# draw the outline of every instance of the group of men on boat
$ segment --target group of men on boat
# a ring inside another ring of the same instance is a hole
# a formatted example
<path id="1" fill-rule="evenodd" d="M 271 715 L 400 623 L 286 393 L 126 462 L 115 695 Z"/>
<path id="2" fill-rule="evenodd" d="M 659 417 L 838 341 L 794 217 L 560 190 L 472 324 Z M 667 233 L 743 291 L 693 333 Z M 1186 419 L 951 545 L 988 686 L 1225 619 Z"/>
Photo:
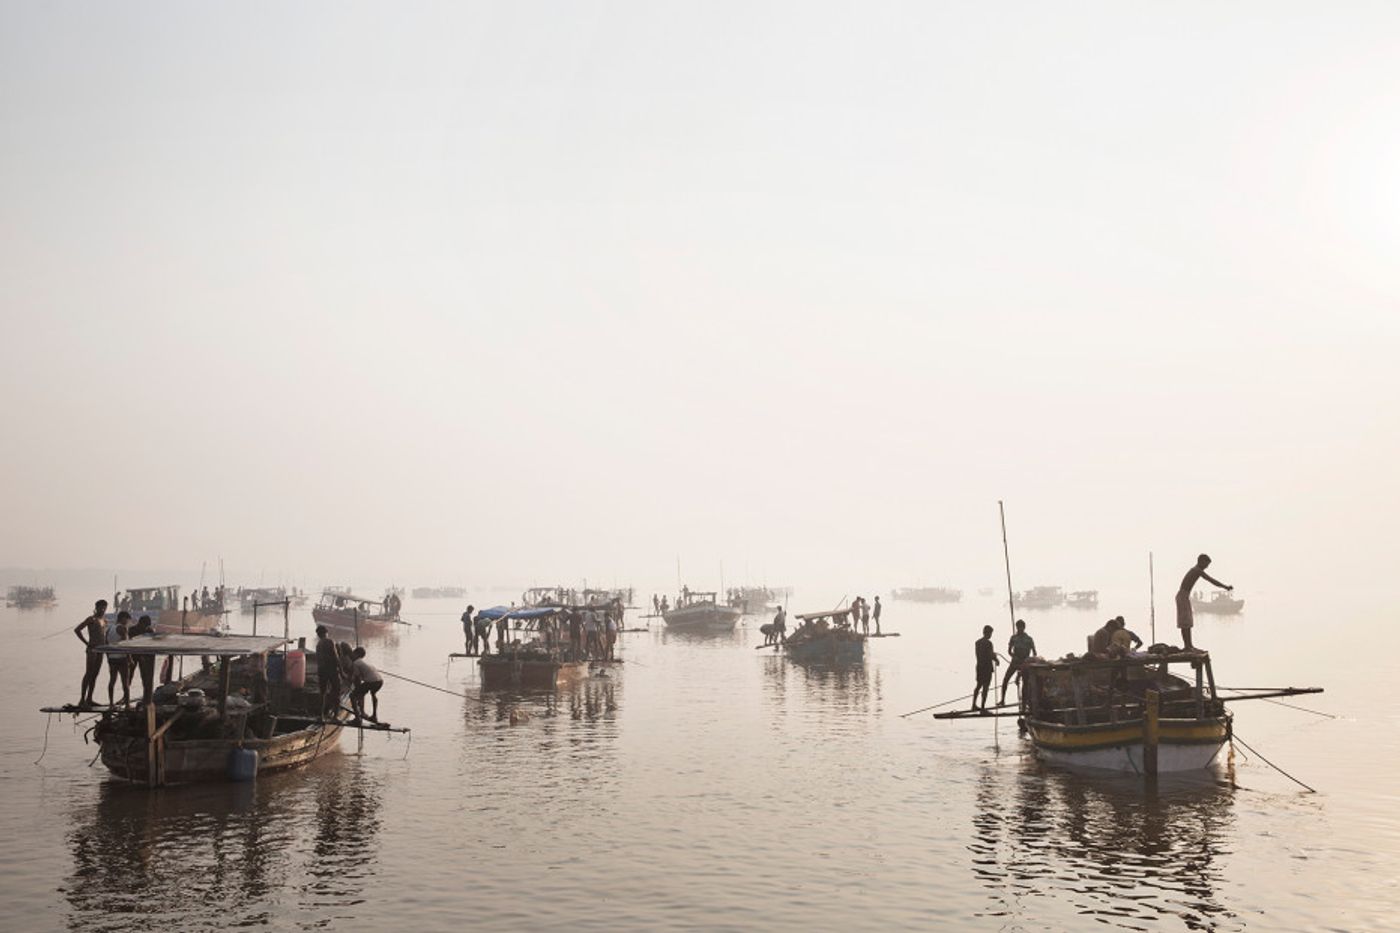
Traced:
<path id="1" fill-rule="evenodd" d="M 383 685 L 382 675 L 366 659 L 366 650 L 363 646 L 352 648 L 346 641 L 336 642 L 330 637 L 328 628 L 324 624 L 316 627 L 317 641 L 315 652 L 323 717 L 334 718 L 346 686 L 350 686 L 350 700 L 356 723 L 366 719 L 378 724 L 378 694 Z M 363 703 L 367 695 L 372 700 L 372 713 L 366 714 Z"/>
<path id="2" fill-rule="evenodd" d="M 154 629 L 150 615 L 143 614 L 133 625 L 131 613 L 126 610 L 119 611 L 113 621 L 106 621 L 107 600 L 97 600 L 92 614 L 76 625 L 73 631 L 85 647 L 85 671 L 81 682 L 79 706 L 91 707 L 95 704 L 94 693 L 102 668 L 104 655 L 98 649 L 105 645 L 118 643 L 134 637 L 153 633 Z M 108 706 L 115 706 L 115 686 L 120 681 L 122 692 L 122 707 L 130 704 L 130 686 L 133 668 L 139 672 L 142 682 L 142 702 L 149 702 L 154 686 L 154 654 L 142 654 L 132 656 L 106 655 L 109 674 L 108 688 Z"/>
<path id="3" fill-rule="evenodd" d="M 1124 617 L 1120 615 L 1110 619 L 1090 636 L 1085 656 L 1100 659 L 1126 658 L 1143 647 L 1143 639 L 1127 628 Z M 1191 596 L 1193 590 L 1201 578 L 1229 592 L 1232 587 L 1215 579 L 1205 572 L 1212 562 L 1208 555 L 1200 553 L 1196 562 L 1185 574 L 1175 598 L 1177 624 L 1186 651 L 1193 651 L 1192 631 L 1194 624 Z M 997 653 L 991 639 L 994 632 L 993 626 L 985 625 L 982 637 L 975 642 L 976 685 L 972 697 L 972 709 L 987 712 L 987 696 L 1002 656 Z M 1009 684 L 1028 660 L 1036 655 L 1035 642 L 1026 631 L 1026 622 L 1017 619 L 1014 633 L 1008 643 L 1008 662 L 1001 686 L 1000 704 L 1005 705 Z"/>
<path id="4" fill-rule="evenodd" d="M 621 629 L 624 608 L 619 597 L 602 604 L 570 607 L 532 607 L 537 608 L 553 608 L 559 611 L 533 618 L 541 642 L 547 650 L 560 652 L 568 661 L 600 660 L 616 660 L 616 642 Z M 469 605 L 461 617 L 464 637 L 464 653 L 469 656 L 485 656 L 491 653 L 490 639 L 493 622 L 481 614 L 474 616 L 476 607 Z M 495 654 L 504 654 L 511 643 L 510 634 L 511 612 L 499 613 L 494 621 L 496 640 Z"/>

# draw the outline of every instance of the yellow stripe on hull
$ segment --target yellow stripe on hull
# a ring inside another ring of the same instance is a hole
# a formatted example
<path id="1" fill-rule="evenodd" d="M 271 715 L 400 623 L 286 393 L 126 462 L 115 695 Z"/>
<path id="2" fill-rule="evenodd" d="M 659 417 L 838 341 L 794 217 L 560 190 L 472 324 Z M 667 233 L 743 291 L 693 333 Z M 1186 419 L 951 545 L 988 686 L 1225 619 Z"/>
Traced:
<path id="1" fill-rule="evenodd" d="M 1072 766 L 1122 771 L 1140 771 L 1143 767 L 1143 727 L 1141 721 L 1122 723 L 1107 723 L 1085 726 L 1065 725 L 1029 720 L 1027 726 L 1038 755 L 1046 761 Z M 1159 720 L 1159 771 L 1197 770 L 1207 768 L 1231 734 L 1229 717 L 1205 720 Z"/>

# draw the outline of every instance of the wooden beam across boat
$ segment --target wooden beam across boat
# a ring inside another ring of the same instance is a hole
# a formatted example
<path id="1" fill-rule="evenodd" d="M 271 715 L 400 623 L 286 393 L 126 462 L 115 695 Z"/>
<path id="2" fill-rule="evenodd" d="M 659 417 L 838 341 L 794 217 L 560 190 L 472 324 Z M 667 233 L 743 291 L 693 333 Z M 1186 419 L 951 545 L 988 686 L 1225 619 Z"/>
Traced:
<path id="1" fill-rule="evenodd" d="M 1325 688 L 1317 687 L 1293 688 L 1293 687 L 1269 690 L 1265 692 L 1246 693 L 1235 696 L 1229 696 L 1219 695 L 1219 699 L 1226 702 L 1249 700 L 1323 693 Z M 1235 688 L 1239 689 L 1249 689 L 1247 688 Z"/>

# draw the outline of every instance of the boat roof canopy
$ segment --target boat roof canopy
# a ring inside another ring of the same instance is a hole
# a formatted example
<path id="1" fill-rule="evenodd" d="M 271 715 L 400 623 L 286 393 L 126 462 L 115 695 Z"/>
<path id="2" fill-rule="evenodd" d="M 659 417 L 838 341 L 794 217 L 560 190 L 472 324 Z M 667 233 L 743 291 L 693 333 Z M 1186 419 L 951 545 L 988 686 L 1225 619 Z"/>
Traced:
<path id="1" fill-rule="evenodd" d="M 853 606 L 849 608 L 796 615 L 796 618 L 803 621 L 827 618 L 839 618 L 850 614 L 856 611 Z"/>
<path id="2" fill-rule="evenodd" d="M 153 654 L 179 656 L 238 657 L 265 654 L 290 643 L 287 639 L 274 636 L 156 633 L 134 637 L 118 643 L 100 646 L 92 650 L 109 655 Z"/>
<path id="3" fill-rule="evenodd" d="M 337 599 L 349 602 L 362 603 L 373 605 L 383 605 L 383 600 L 358 596 L 347 592 L 335 590 L 325 590 L 322 594 L 322 599 L 330 598 Z"/>
<path id="4" fill-rule="evenodd" d="M 568 611 L 568 607 L 517 607 L 498 606 L 478 611 L 476 618 L 494 621 L 504 618 L 519 619 L 536 619 L 550 617 Z"/>

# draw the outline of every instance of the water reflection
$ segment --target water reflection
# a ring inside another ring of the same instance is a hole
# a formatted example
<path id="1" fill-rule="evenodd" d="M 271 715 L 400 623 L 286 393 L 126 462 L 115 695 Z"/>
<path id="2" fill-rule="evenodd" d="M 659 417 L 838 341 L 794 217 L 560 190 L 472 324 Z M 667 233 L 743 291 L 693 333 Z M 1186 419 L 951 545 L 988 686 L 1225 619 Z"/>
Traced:
<path id="1" fill-rule="evenodd" d="M 356 760 L 333 754 L 300 772 L 270 776 L 253 784 L 196 785 L 155 791 L 110 780 L 98 787 L 96 804 L 75 810 L 67 839 L 72 868 L 59 889 L 70 908 L 66 925 L 74 931 L 111 931 L 161 927 L 182 930 L 264 924 L 270 921 L 269 906 L 283 900 L 276 893 L 303 878 L 300 889 L 311 903 L 350 906 L 369 881 L 378 847 L 380 792 L 378 782 L 361 771 Z"/>
<path id="2" fill-rule="evenodd" d="M 974 876 L 988 889 L 990 906 L 979 915 L 1001 917 L 1011 925 L 1038 926 L 1037 899 L 1050 898 L 1084 916 L 1112 926 L 1136 930 L 1174 918 L 1189 929 L 1231 929 L 1244 927 L 1216 895 L 1227 845 L 1235 821 L 1233 789 L 1204 777 L 1162 779 L 1153 788 L 1134 776 L 1091 777 L 1043 767 L 1031 759 L 1017 772 L 988 765 L 979 778 L 969 846 Z"/>

